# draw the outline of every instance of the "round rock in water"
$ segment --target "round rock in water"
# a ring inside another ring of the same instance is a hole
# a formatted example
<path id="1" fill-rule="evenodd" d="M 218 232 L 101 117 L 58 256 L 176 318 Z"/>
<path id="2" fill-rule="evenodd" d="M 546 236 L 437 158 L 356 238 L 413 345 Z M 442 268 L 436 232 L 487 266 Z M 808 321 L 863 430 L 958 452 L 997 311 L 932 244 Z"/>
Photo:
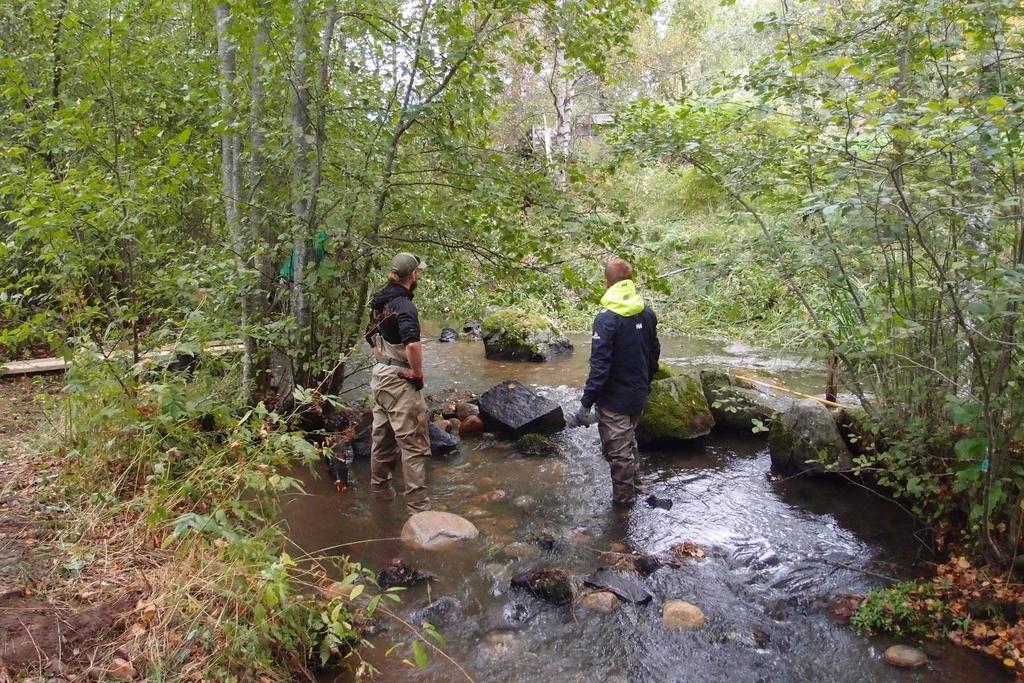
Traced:
<path id="1" fill-rule="evenodd" d="M 688 630 L 702 628 L 705 623 L 705 617 L 700 608 L 688 602 L 680 600 L 668 600 L 663 607 L 662 619 L 663 627 L 674 630 Z"/>
<path id="2" fill-rule="evenodd" d="M 442 548 L 456 542 L 472 539 L 478 536 L 479 530 L 469 521 L 457 515 L 445 512 L 435 511 L 427 511 L 414 514 L 406 522 L 401 533 L 401 538 L 405 543 L 427 549 L 433 549 Z"/>
<path id="3" fill-rule="evenodd" d="M 598 591 L 589 593 L 583 598 L 582 602 L 585 607 L 591 610 L 602 613 L 609 613 L 615 610 L 618 606 L 619 600 L 613 593 L 606 591 Z"/>
<path id="4" fill-rule="evenodd" d="M 921 650 L 916 648 L 904 645 L 895 645 L 890 647 L 885 651 L 884 656 L 886 663 L 899 668 L 916 668 L 921 666 L 927 662 L 928 658 L 926 654 Z"/>

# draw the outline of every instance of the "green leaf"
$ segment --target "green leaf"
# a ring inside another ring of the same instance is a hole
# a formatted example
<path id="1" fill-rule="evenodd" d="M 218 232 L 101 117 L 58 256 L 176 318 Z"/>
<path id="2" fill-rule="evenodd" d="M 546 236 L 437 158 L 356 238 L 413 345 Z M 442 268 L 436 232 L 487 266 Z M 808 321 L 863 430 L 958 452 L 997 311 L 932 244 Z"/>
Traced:
<path id="1" fill-rule="evenodd" d="M 412 649 L 415 662 L 418 667 L 422 669 L 426 668 L 428 664 L 428 658 L 419 640 L 414 640 L 412 643 Z"/>

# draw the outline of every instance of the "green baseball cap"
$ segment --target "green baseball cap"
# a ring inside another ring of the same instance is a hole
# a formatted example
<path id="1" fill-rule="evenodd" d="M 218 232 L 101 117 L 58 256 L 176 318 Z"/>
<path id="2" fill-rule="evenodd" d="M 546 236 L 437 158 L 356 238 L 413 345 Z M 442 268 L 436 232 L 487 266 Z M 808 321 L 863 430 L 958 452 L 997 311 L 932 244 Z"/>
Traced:
<path id="1" fill-rule="evenodd" d="M 392 259 L 390 271 L 396 273 L 401 279 L 410 276 L 416 270 L 423 270 L 426 266 L 426 261 L 411 253 L 405 252 L 400 252 Z"/>

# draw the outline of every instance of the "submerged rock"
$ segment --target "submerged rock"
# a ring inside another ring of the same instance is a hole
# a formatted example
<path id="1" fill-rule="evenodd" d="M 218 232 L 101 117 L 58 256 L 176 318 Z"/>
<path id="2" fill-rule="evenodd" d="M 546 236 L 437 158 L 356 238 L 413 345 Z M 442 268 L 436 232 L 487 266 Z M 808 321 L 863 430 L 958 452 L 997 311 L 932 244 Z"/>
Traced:
<path id="1" fill-rule="evenodd" d="M 748 386 L 735 378 L 732 373 L 719 370 L 701 370 L 700 377 L 705 396 L 715 421 L 716 428 L 750 433 L 756 419 L 768 427 L 778 415 L 788 411 L 793 403 L 793 398 L 765 389 L 760 389 Z"/>
<path id="2" fill-rule="evenodd" d="M 452 328 L 443 328 L 439 335 L 439 342 L 444 343 L 451 343 L 456 341 L 460 338 L 458 332 Z"/>
<path id="3" fill-rule="evenodd" d="M 651 396 L 636 431 L 638 441 L 646 444 L 669 443 L 685 441 L 708 435 L 715 423 L 699 381 L 691 375 L 680 375 L 666 379 L 656 380 L 651 384 Z"/>
<path id="4" fill-rule="evenodd" d="M 477 527 L 467 520 L 457 515 L 439 511 L 424 511 L 412 515 L 406 522 L 401 531 L 401 538 L 405 543 L 427 549 L 439 549 L 456 542 L 476 538 L 479 534 Z"/>
<path id="5" fill-rule="evenodd" d="M 480 650 L 486 657 L 494 659 L 500 659 L 508 656 L 514 653 L 518 648 L 519 642 L 514 631 L 502 629 L 496 629 L 486 633 L 481 639 L 480 644 Z"/>
<path id="6" fill-rule="evenodd" d="M 556 356 L 570 354 L 573 350 L 572 343 L 545 317 L 512 309 L 502 309 L 489 315 L 483 320 L 482 331 L 486 359 L 540 362 L 544 362 Z"/>
<path id="7" fill-rule="evenodd" d="M 586 586 L 611 592 L 624 601 L 639 604 L 647 604 L 653 597 L 641 580 L 635 576 L 606 567 L 602 567 L 584 579 L 583 583 Z"/>
<path id="8" fill-rule="evenodd" d="M 569 575 L 562 569 L 537 569 L 514 577 L 511 582 L 512 587 L 525 590 L 536 597 L 556 605 L 567 605 L 573 602 L 573 591 Z"/>
<path id="9" fill-rule="evenodd" d="M 541 550 L 535 545 L 523 542 L 515 542 L 501 548 L 501 552 L 508 557 L 519 560 L 530 560 L 535 559 L 540 556 Z"/>
<path id="10" fill-rule="evenodd" d="M 520 383 L 511 379 L 493 387 L 482 395 L 479 402 L 480 413 L 489 429 L 501 431 L 516 436 L 534 432 L 549 433 L 559 431 L 565 427 L 565 419 L 561 406 Z"/>
<path id="11" fill-rule="evenodd" d="M 673 630 L 689 630 L 701 628 L 705 625 L 705 616 L 699 607 L 683 600 L 669 600 L 664 604 L 662 612 L 662 623 L 665 628 Z"/>
<path id="12" fill-rule="evenodd" d="M 457 450 L 459 442 L 459 438 L 445 431 L 439 423 L 435 422 L 429 422 L 428 429 L 430 442 L 431 454 L 434 457 L 444 457 Z"/>
<path id="13" fill-rule="evenodd" d="M 916 668 L 922 666 L 928 661 L 928 657 L 923 651 L 916 648 L 904 645 L 894 645 L 885 650 L 884 659 L 887 663 L 895 667 L 902 668 Z"/>
<path id="14" fill-rule="evenodd" d="M 560 448 L 558 443 L 554 440 L 541 434 L 532 433 L 524 435 L 514 443 L 514 449 L 522 455 L 541 457 L 552 457 L 560 454 Z"/>
<path id="15" fill-rule="evenodd" d="M 852 457 L 829 410 L 816 400 L 807 399 L 794 402 L 790 409 L 773 422 L 769 435 L 769 445 L 773 467 L 785 470 L 795 470 L 813 474 L 850 471 L 853 467 Z"/>
<path id="16" fill-rule="evenodd" d="M 584 596 L 581 603 L 590 610 L 602 613 L 609 613 L 615 610 L 619 604 L 619 599 L 615 594 L 609 591 L 594 591 Z"/>

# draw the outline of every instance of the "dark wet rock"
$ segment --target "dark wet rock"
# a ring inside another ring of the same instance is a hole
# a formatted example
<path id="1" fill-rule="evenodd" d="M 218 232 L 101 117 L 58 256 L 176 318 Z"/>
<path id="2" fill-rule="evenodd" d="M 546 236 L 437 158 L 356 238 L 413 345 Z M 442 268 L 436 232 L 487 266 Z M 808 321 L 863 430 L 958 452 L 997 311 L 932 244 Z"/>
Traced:
<path id="1" fill-rule="evenodd" d="M 585 595 L 581 601 L 584 606 L 590 610 L 602 613 L 609 613 L 615 610 L 619 604 L 619 599 L 615 594 L 609 591 L 594 591 Z"/>
<path id="2" fill-rule="evenodd" d="M 663 498 L 659 498 L 652 494 L 645 498 L 645 501 L 649 507 L 670 510 L 673 506 L 673 502 L 671 499 Z"/>
<path id="3" fill-rule="evenodd" d="M 457 542 L 476 538 L 480 531 L 469 521 L 454 514 L 438 511 L 426 511 L 414 514 L 406 522 L 401 531 L 401 539 L 408 544 L 427 549 L 440 549 Z"/>
<path id="4" fill-rule="evenodd" d="M 584 579 L 583 584 L 589 587 L 608 591 L 613 593 L 623 601 L 640 604 L 647 604 L 653 597 L 641 580 L 635 576 L 606 567 L 602 567 Z"/>
<path id="5" fill-rule="evenodd" d="M 483 320 L 482 331 L 486 358 L 496 360 L 543 362 L 557 356 L 570 354 L 573 350 L 572 343 L 545 317 L 512 309 L 503 309 L 492 313 Z"/>
<path id="6" fill-rule="evenodd" d="M 429 433 L 431 453 L 433 457 L 443 457 L 457 450 L 459 442 L 459 438 L 447 432 L 437 423 L 431 422 L 428 427 Z"/>
<path id="7" fill-rule="evenodd" d="M 411 567 L 398 557 L 388 561 L 378 574 L 377 579 L 378 584 L 381 588 L 402 587 L 407 588 L 433 580 L 434 576 Z"/>
<path id="8" fill-rule="evenodd" d="M 904 645 L 894 645 L 885 650 L 884 659 L 888 664 L 898 668 L 916 668 L 922 666 L 928 661 L 928 657 L 922 650 L 912 647 Z"/>
<path id="9" fill-rule="evenodd" d="M 372 410 L 367 409 L 362 411 L 356 424 L 353 436 L 351 442 L 353 457 L 358 460 L 368 460 L 371 455 L 373 415 Z"/>
<path id="10" fill-rule="evenodd" d="M 650 576 L 667 563 L 661 558 L 652 554 L 642 554 L 635 557 L 634 564 L 638 573 L 644 576 Z"/>
<path id="11" fill-rule="evenodd" d="M 456 341 L 460 338 L 458 332 L 452 328 L 443 328 L 439 335 L 439 342 L 444 343 L 451 343 Z"/>
<path id="12" fill-rule="evenodd" d="M 503 629 L 496 629 L 486 633 L 480 640 L 480 650 L 487 657 L 493 659 L 501 659 L 509 656 L 515 653 L 519 648 L 519 641 L 514 631 Z"/>
<path id="13" fill-rule="evenodd" d="M 828 609 L 828 613 L 834 622 L 840 625 L 848 625 L 853 615 L 865 599 L 865 595 L 845 595 L 834 598 L 829 604 Z"/>
<path id="14" fill-rule="evenodd" d="M 639 442 L 647 444 L 661 444 L 682 442 L 708 435 L 715 424 L 699 381 L 691 375 L 680 375 L 667 379 L 652 381 L 650 399 L 637 428 L 636 433 Z"/>
<path id="15" fill-rule="evenodd" d="M 793 470 L 813 474 L 850 471 L 853 466 L 852 457 L 840 434 L 835 422 L 829 410 L 816 400 L 807 399 L 794 402 L 790 409 L 773 422 L 769 435 L 769 445 L 773 467 L 783 470 Z"/>
<path id="16" fill-rule="evenodd" d="M 546 532 L 544 532 L 534 538 L 533 541 L 543 552 L 556 552 L 565 548 L 565 542 L 551 534 Z"/>
<path id="17" fill-rule="evenodd" d="M 481 396 L 479 403 L 480 413 L 488 430 L 499 431 L 516 436 L 537 432 L 544 433 L 552 433 L 565 428 L 565 419 L 561 406 L 517 381 L 508 380 L 493 387 Z"/>
<path id="18" fill-rule="evenodd" d="M 477 416 L 469 416 L 461 420 L 460 427 L 460 437 L 477 437 L 484 433 L 485 426 L 481 418 Z"/>
<path id="19" fill-rule="evenodd" d="M 514 445 L 514 449 L 519 453 L 526 456 L 545 457 L 552 457 L 560 454 L 560 446 L 555 440 L 547 436 L 541 434 L 531 433 L 523 436 L 518 439 Z"/>
<path id="20" fill-rule="evenodd" d="M 662 623 L 665 628 L 673 630 L 689 630 L 701 628 L 705 625 L 705 617 L 701 609 L 691 603 L 681 600 L 669 600 L 664 604 L 662 612 Z"/>
<path id="21" fill-rule="evenodd" d="M 753 640 L 756 647 L 761 648 L 765 648 L 771 641 L 770 633 L 763 628 L 756 625 L 752 627 L 750 632 Z"/>
<path id="22" fill-rule="evenodd" d="M 746 384 L 736 378 L 732 373 L 719 370 L 701 370 L 700 377 L 705 396 L 715 421 L 715 428 L 750 433 L 756 419 L 767 427 L 779 415 L 789 410 L 793 402 L 792 398 L 779 392 Z"/>
<path id="23" fill-rule="evenodd" d="M 537 569 L 514 577 L 511 582 L 512 587 L 521 589 L 542 600 L 558 605 L 564 605 L 571 604 L 573 600 L 573 592 L 570 577 L 563 569 Z"/>
<path id="24" fill-rule="evenodd" d="M 450 596 L 445 596 L 427 604 L 413 612 L 407 621 L 418 627 L 423 622 L 427 622 L 436 627 L 441 628 L 455 621 L 460 614 L 462 605 L 458 600 Z"/>

